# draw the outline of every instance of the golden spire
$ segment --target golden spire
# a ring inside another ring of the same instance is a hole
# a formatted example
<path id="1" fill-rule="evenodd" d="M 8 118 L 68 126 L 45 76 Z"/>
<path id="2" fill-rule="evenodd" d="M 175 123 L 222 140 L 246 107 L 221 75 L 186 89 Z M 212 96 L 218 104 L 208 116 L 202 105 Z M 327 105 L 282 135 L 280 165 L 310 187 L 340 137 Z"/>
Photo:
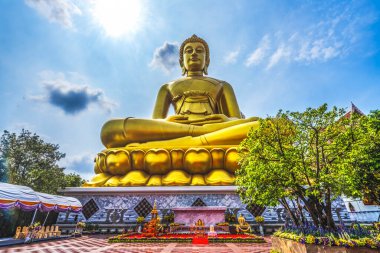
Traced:
<path id="1" fill-rule="evenodd" d="M 156 200 L 154 200 L 154 204 L 153 208 L 151 212 L 153 214 L 157 214 L 158 213 L 157 209 Z"/>

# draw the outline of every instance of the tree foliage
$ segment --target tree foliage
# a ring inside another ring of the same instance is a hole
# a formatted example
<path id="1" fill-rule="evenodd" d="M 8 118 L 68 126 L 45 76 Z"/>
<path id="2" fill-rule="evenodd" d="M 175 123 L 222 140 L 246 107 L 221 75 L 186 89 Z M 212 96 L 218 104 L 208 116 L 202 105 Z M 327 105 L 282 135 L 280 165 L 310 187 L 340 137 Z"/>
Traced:
<path id="1" fill-rule="evenodd" d="M 0 182 L 6 182 L 7 180 L 7 172 L 6 168 L 5 161 L 4 159 L 0 158 Z"/>
<path id="2" fill-rule="evenodd" d="M 64 183 L 65 181 L 64 187 L 76 187 L 80 186 L 85 183 L 85 180 L 79 175 L 75 173 L 68 173 L 70 174 L 65 174 Z"/>
<path id="3" fill-rule="evenodd" d="M 285 112 L 279 111 L 276 116 L 261 120 L 259 129 L 250 131 L 247 138 L 240 144 L 241 167 L 237 172 L 237 182 L 240 194 L 244 202 L 249 203 L 272 206 L 280 203 L 285 207 L 296 226 L 306 222 L 302 211 L 306 209 L 315 225 L 325 228 L 336 229 L 332 216 L 332 201 L 342 194 L 355 197 L 361 196 L 361 191 L 363 187 L 363 174 L 368 175 L 364 167 L 360 168 L 353 163 L 353 150 L 357 149 L 358 140 L 364 135 L 360 133 L 361 123 L 361 117 L 356 115 L 352 117 L 344 117 L 346 111 L 334 107 L 328 111 L 327 103 L 315 109 L 309 108 L 302 112 Z M 288 206 L 290 201 L 294 202 L 293 206 Z"/>
<path id="4" fill-rule="evenodd" d="M 352 171 L 357 174 L 353 177 L 359 180 L 354 181 L 352 187 L 359 190 L 362 194 L 366 203 L 380 205 L 380 110 L 376 110 L 371 112 L 367 117 L 363 117 L 360 122 L 360 127 L 358 130 L 358 141 L 356 142 L 351 154 L 353 170 Z"/>
<path id="5" fill-rule="evenodd" d="M 10 183 L 28 186 L 37 191 L 55 194 L 59 188 L 70 186 L 79 186 L 82 180 L 79 175 L 75 174 L 64 175 L 64 169 L 58 165 L 58 161 L 66 156 L 65 154 L 59 151 L 59 145 L 48 143 L 41 139 L 37 134 L 33 134 L 29 131 L 23 129 L 19 135 L 5 131 L 0 139 L 0 160 L 5 161 L 4 172 L 2 176 L 0 167 L 0 175 Z"/>

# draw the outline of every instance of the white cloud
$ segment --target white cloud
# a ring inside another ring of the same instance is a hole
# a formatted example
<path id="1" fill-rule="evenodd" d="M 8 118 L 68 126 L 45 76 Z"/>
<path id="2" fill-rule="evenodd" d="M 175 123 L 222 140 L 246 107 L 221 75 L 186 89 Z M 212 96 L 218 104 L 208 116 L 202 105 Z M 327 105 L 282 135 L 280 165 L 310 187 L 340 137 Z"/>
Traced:
<path id="1" fill-rule="evenodd" d="M 268 50 L 269 50 L 270 44 L 269 36 L 267 35 L 265 35 L 261 40 L 257 49 L 252 53 L 249 56 L 245 63 L 246 66 L 248 67 L 252 65 L 256 65 L 260 64 L 266 55 Z"/>
<path id="2" fill-rule="evenodd" d="M 41 95 L 29 96 L 30 99 L 35 101 L 44 102 L 59 108 L 63 110 L 67 114 L 74 115 L 87 109 L 88 109 L 91 104 L 95 104 L 109 113 L 117 105 L 106 98 L 103 91 L 100 89 L 93 88 L 84 82 L 86 78 L 76 73 L 70 73 L 69 76 L 79 78 L 79 81 L 86 84 L 79 84 L 75 81 L 67 80 L 65 74 L 47 71 L 41 73 L 41 83 L 44 89 L 45 94 Z"/>
<path id="3" fill-rule="evenodd" d="M 87 153 L 84 153 L 80 154 L 71 156 L 67 156 L 60 162 L 60 166 L 64 167 L 66 169 L 64 173 L 76 173 L 82 176 L 82 178 L 86 179 L 87 180 L 94 176 L 95 175 L 94 170 L 94 159 L 96 154 Z"/>
<path id="4" fill-rule="evenodd" d="M 97 154 L 84 153 L 79 155 L 69 156 L 64 159 L 62 163 L 62 166 L 66 167 L 66 168 L 79 173 L 80 172 L 85 172 L 83 173 L 89 172 L 93 172 L 95 155 Z"/>
<path id="5" fill-rule="evenodd" d="M 55 22 L 67 28 L 73 28 L 73 19 L 72 21 L 74 15 L 81 15 L 82 13 L 78 6 L 68 0 L 25 0 L 25 3 L 30 7 L 34 9 L 42 16 L 46 18 L 51 22 Z"/>
<path id="6" fill-rule="evenodd" d="M 237 49 L 237 50 L 229 52 L 224 58 L 224 62 L 227 64 L 232 64 L 236 63 L 237 59 L 237 57 L 238 57 L 240 53 L 240 49 Z"/>
<path id="7" fill-rule="evenodd" d="M 291 52 L 289 48 L 287 48 L 283 45 L 279 46 L 276 51 L 270 56 L 268 66 L 267 64 L 267 69 L 269 69 L 271 68 L 280 62 L 282 59 L 289 60 L 290 55 L 291 57 Z"/>
<path id="8" fill-rule="evenodd" d="M 155 49 L 155 51 L 153 55 L 153 58 L 149 66 L 153 68 L 159 68 L 165 71 L 165 73 L 169 73 L 172 70 L 177 66 L 179 66 L 179 46 L 177 42 L 163 42 L 165 43 L 161 46 Z"/>
<path id="9" fill-rule="evenodd" d="M 275 32 L 264 36 L 258 46 L 248 57 L 245 64 L 248 67 L 252 65 L 263 65 L 266 69 L 270 69 L 282 62 L 296 62 L 306 64 L 317 62 L 323 62 L 338 58 L 344 57 L 354 52 L 358 45 L 365 37 L 365 31 L 367 26 L 373 23 L 376 19 L 373 14 L 368 13 L 368 15 L 358 14 L 354 4 L 350 3 L 345 3 L 341 5 L 329 8 L 327 12 L 320 14 L 320 19 L 312 23 L 299 25 L 292 30 L 287 27 L 281 27 Z"/>

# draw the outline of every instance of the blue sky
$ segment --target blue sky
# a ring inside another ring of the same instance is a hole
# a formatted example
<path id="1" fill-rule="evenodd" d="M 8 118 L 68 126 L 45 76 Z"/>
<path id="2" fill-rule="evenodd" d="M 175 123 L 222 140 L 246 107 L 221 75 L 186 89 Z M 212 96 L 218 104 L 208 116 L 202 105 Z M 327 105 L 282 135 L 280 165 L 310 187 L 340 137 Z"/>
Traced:
<path id="1" fill-rule="evenodd" d="M 276 0 L 219 1 L 146 0 L 136 1 L 120 0 L 79 1 L 73 0 L 0 0 L 0 81 L 1 107 L 0 130 L 19 131 L 24 128 L 37 133 L 47 141 L 58 144 L 67 156 L 62 162 L 69 172 L 74 171 L 89 179 L 93 174 L 93 157 L 103 149 L 99 136 L 101 125 L 109 119 L 129 117 L 150 118 L 158 89 L 163 83 L 179 78 L 181 73 L 178 64 L 178 46 L 185 39 L 195 33 L 209 42 L 211 62 L 208 75 L 226 81 L 233 86 L 242 112 L 247 116 L 261 116 L 274 115 L 279 109 L 299 111 L 326 103 L 348 109 L 352 101 L 365 113 L 380 107 L 380 1 L 290 1 Z"/>

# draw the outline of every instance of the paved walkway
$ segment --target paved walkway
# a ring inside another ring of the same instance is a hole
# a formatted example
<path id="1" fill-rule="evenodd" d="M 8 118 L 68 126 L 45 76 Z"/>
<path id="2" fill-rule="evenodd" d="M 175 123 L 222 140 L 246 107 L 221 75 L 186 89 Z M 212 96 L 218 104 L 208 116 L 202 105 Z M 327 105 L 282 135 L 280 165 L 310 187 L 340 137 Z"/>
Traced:
<path id="1" fill-rule="evenodd" d="M 91 253 L 99 252 L 114 253 L 154 253 L 158 252 L 165 253 L 215 253 L 236 253 L 240 252 L 245 253 L 269 253 L 271 246 L 271 242 L 269 237 L 264 238 L 268 243 L 259 243 L 255 244 L 247 243 L 223 243 L 204 245 L 194 245 L 187 243 L 115 243 L 111 244 L 106 241 L 109 236 L 99 235 L 94 236 L 86 236 L 63 240 L 43 242 L 22 245 L 18 245 L 10 247 L 0 247 L 0 253 L 26 252 L 35 253 Z"/>

